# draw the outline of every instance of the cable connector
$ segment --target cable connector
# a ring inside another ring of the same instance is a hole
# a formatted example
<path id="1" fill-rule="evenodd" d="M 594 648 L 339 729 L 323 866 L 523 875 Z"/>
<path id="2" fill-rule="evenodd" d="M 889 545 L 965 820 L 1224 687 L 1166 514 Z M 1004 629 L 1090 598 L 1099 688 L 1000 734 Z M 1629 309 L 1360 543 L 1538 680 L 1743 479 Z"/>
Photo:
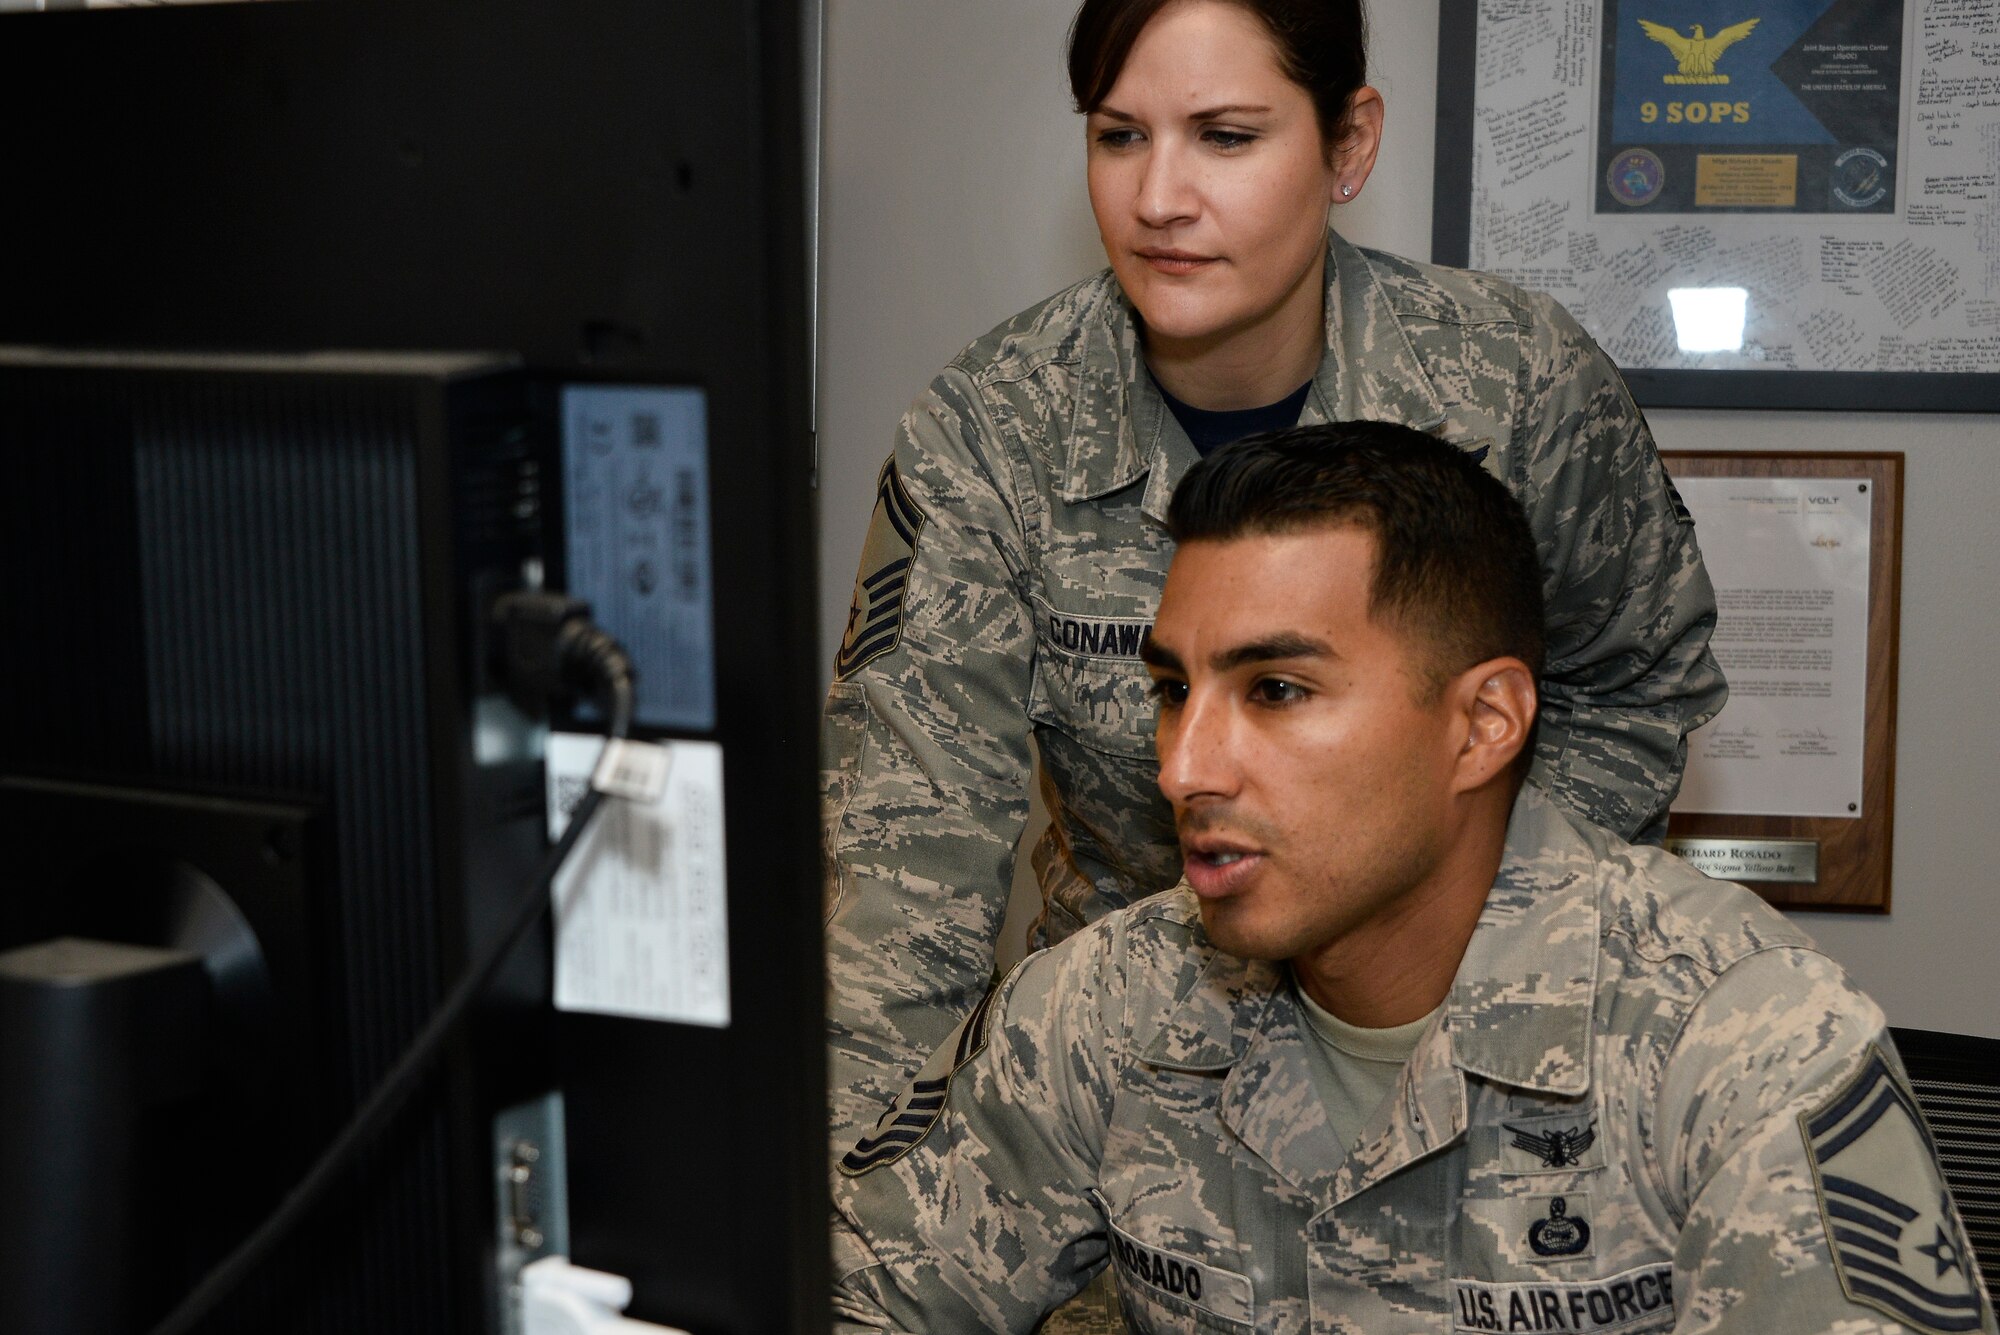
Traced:
<path id="1" fill-rule="evenodd" d="M 545 716 L 550 697 L 582 695 L 601 702 L 612 712 L 612 735 L 622 735 L 624 721 L 616 716 L 621 705 L 629 711 L 635 670 L 621 645 L 592 620 L 588 602 L 545 590 L 517 590 L 498 597 L 490 613 L 497 635 L 495 668 L 517 705 L 532 717 Z"/>
<path id="2" fill-rule="evenodd" d="M 522 1268 L 522 1335 L 688 1335 L 684 1331 L 624 1317 L 620 1314 L 632 1299 L 632 1283 L 621 1276 L 572 1265 L 564 1256 L 546 1256 Z"/>

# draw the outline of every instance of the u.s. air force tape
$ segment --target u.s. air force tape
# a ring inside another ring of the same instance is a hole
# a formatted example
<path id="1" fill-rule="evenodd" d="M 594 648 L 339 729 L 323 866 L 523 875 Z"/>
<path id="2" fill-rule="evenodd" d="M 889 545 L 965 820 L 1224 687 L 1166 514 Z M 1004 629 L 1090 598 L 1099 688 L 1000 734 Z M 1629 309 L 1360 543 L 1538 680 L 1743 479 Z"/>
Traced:
<path id="1" fill-rule="evenodd" d="M 949 1040 L 941 1046 L 876 1124 L 839 1162 L 839 1171 L 846 1176 L 857 1176 L 899 1159 L 921 1142 L 944 1113 L 951 1077 L 985 1047 L 989 1020 L 999 986 L 992 988 Z"/>
<path id="2" fill-rule="evenodd" d="M 1504 1283 L 1465 1279 L 1453 1279 L 1455 1332 L 1534 1332 L 1538 1335 L 1591 1335 L 1622 1330 L 1649 1318 L 1657 1318 L 1662 1326 L 1671 1322 L 1674 1306 L 1671 1265 L 1659 1264 L 1638 1267 L 1601 1279 L 1573 1282 L 1536 1282 Z"/>
<path id="3" fill-rule="evenodd" d="M 835 679 L 843 681 L 871 661 L 891 651 L 899 642 L 905 613 L 907 586 L 926 516 L 907 493 L 892 455 L 878 475 L 877 500 L 865 541 L 845 632 L 835 663 Z"/>

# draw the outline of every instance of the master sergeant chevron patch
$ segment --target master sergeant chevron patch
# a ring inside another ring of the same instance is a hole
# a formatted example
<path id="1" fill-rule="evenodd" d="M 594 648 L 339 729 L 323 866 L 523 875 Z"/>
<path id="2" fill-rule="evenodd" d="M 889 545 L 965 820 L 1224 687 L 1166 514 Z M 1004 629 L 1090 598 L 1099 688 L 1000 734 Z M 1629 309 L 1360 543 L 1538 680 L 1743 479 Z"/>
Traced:
<path id="1" fill-rule="evenodd" d="M 1972 1272 L 1975 1263 L 1939 1172 L 1929 1134 L 1911 1095 L 1894 1074 L 1880 1051 L 1873 1048 L 1858 1074 L 1818 1110 L 1799 1117 L 1813 1169 L 1828 1241 L 1847 1296 L 1914 1328 L 1940 1334 L 1981 1329 L 1982 1299 Z"/>
<path id="2" fill-rule="evenodd" d="M 845 680 L 871 661 L 893 649 L 900 640 L 909 572 L 926 516 L 909 497 L 891 455 L 878 476 L 877 500 L 865 542 L 844 636 L 835 661 L 835 680 Z"/>
<path id="3" fill-rule="evenodd" d="M 838 1163 L 840 1173 L 854 1177 L 901 1158 L 925 1138 L 944 1112 L 952 1076 L 983 1049 L 988 1039 L 988 1023 L 999 986 L 994 986 L 946 1043 L 942 1044 L 868 1134 L 862 1136 Z"/>

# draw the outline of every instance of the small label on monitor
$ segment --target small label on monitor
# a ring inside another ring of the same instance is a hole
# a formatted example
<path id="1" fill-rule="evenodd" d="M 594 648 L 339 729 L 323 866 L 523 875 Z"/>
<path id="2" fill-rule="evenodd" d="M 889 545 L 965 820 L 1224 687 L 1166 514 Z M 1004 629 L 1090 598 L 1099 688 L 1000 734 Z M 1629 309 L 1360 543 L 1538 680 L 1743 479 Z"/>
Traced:
<path id="1" fill-rule="evenodd" d="M 664 781 L 654 799 L 606 802 L 562 869 L 551 891 L 556 925 L 555 1003 L 558 1009 L 718 1027 L 730 1024 L 727 918 L 721 747 L 706 741 L 672 741 L 651 749 L 665 754 Z M 552 734 L 546 753 L 550 838 L 557 838 L 598 770 L 604 741 L 595 735 Z"/>
<path id="2" fill-rule="evenodd" d="M 606 795 L 643 804 L 656 803 L 665 791 L 670 773 L 672 752 L 670 747 L 625 739 L 610 739 L 603 745 L 601 757 L 592 775 L 592 785 Z"/>
<path id="3" fill-rule="evenodd" d="M 568 592 L 591 603 L 596 621 L 622 642 L 637 668 L 634 719 L 647 727 L 704 730 L 715 727 L 715 680 L 705 395 L 697 389 L 579 384 L 564 387 L 561 401 Z"/>

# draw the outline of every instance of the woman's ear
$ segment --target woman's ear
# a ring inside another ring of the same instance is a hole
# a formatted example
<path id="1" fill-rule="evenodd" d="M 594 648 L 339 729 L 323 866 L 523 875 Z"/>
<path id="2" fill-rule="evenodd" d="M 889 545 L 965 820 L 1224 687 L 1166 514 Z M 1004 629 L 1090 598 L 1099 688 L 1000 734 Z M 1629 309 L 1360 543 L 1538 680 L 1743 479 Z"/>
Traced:
<path id="1" fill-rule="evenodd" d="M 1539 704 L 1534 675 L 1520 659 L 1503 656 L 1480 664 L 1457 677 L 1450 690 L 1458 703 L 1453 715 L 1464 727 L 1464 744 L 1458 757 L 1453 792 L 1471 792 L 1506 774 L 1530 741 Z"/>
<path id="2" fill-rule="evenodd" d="M 1351 96 L 1343 119 L 1341 138 L 1330 150 L 1330 167 L 1333 174 L 1333 195 L 1335 203 L 1346 203 L 1357 197 L 1372 171 L 1380 147 L 1385 115 L 1385 104 L 1379 92 L 1371 86 L 1363 86 Z"/>

